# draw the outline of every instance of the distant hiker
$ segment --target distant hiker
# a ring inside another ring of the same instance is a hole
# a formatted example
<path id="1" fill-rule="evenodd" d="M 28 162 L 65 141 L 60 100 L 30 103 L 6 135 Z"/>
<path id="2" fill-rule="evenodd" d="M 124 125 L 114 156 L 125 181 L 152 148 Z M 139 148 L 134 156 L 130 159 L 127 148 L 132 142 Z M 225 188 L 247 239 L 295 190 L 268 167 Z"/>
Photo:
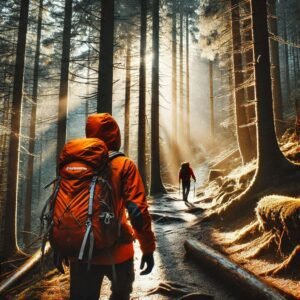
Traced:
<path id="1" fill-rule="evenodd" d="M 121 140 L 119 126 L 110 114 L 106 113 L 90 115 L 87 120 L 86 129 L 87 138 L 83 139 L 72 140 L 65 145 L 60 158 L 59 171 L 60 175 L 56 181 L 50 204 L 50 210 L 47 216 L 43 210 L 42 218 L 48 220 L 48 228 L 50 243 L 54 250 L 55 263 L 58 269 L 63 271 L 62 260 L 67 256 L 70 261 L 70 300 L 99 300 L 101 286 L 104 276 L 108 277 L 112 284 L 110 300 L 129 300 L 134 279 L 134 257 L 133 241 L 135 237 L 139 242 L 143 255 L 140 263 L 141 275 L 149 274 L 152 270 L 154 265 L 153 253 L 155 249 L 154 235 L 151 228 L 151 220 L 148 210 L 144 187 L 138 170 L 133 161 L 119 152 Z M 131 225 L 127 221 L 127 215 L 124 208 L 126 208 Z"/>
<path id="2" fill-rule="evenodd" d="M 196 182 L 196 178 L 192 169 L 190 166 L 189 162 L 183 162 L 179 171 L 179 184 L 181 179 L 182 187 L 183 201 L 188 201 L 188 196 L 190 189 L 190 182 L 191 176 Z"/>

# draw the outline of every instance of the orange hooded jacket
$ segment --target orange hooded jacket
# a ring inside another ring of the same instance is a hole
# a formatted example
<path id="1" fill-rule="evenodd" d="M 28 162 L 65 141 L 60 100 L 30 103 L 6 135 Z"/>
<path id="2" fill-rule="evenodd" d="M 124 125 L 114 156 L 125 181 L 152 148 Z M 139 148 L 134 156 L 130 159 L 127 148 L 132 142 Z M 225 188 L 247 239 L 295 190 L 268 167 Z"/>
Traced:
<path id="1" fill-rule="evenodd" d="M 127 217 L 124 212 L 121 223 L 121 234 L 120 243 L 114 249 L 111 254 L 103 255 L 93 258 L 92 263 L 107 265 L 114 263 L 121 263 L 133 257 L 134 253 L 133 246 L 132 237 L 138 239 L 143 254 L 147 254 L 152 253 L 155 249 L 155 242 L 154 235 L 151 228 L 151 219 L 148 211 L 148 207 L 145 194 L 144 186 L 137 168 L 132 160 L 124 156 L 118 156 L 111 161 L 111 167 L 112 171 L 111 178 L 114 199 L 117 200 L 117 210 L 121 211 L 125 206 L 131 225 L 127 221 Z M 86 136 L 89 138 L 99 138 L 105 142 L 109 151 L 118 151 L 120 147 L 121 141 L 119 126 L 110 114 L 106 113 L 93 114 L 88 117 L 86 127 Z"/>

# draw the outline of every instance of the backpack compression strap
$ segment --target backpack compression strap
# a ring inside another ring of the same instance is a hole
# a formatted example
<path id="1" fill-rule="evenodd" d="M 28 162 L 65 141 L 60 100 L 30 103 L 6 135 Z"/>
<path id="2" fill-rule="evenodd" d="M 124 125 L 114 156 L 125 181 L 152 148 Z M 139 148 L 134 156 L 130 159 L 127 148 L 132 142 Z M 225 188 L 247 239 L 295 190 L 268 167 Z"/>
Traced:
<path id="1" fill-rule="evenodd" d="M 112 160 L 117 157 L 121 156 L 125 156 L 125 154 L 121 152 L 117 151 L 109 151 L 109 159 Z"/>
<path id="2" fill-rule="evenodd" d="M 88 238 L 89 236 L 90 238 L 88 261 L 88 268 L 89 270 L 91 260 L 94 243 L 94 237 L 92 229 L 92 221 L 93 207 L 93 203 L 95 188 L 98 178 L 98 176 L 94 176 L 91 183 L 90 188 L 90 194 L 88 206 L 88 218 L 86 224 L 86 231 L 84 237 L 79 254 L 78 259 L 81 260 L 83 259 L 84 251 L 86 247 Z"/>

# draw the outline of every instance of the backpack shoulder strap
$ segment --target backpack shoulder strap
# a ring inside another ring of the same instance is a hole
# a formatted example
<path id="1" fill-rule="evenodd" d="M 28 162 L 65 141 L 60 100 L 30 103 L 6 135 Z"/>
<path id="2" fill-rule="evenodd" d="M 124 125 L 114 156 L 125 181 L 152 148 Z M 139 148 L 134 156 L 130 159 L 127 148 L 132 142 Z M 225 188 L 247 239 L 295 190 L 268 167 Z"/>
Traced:
<path id="1" fill-rule="evenodd" d="M 109 151 L 109 158 L 111 162 L 114 158 L 121 156 L 125 156 L 125 154 L 121 152 L 117 151 Z"/>

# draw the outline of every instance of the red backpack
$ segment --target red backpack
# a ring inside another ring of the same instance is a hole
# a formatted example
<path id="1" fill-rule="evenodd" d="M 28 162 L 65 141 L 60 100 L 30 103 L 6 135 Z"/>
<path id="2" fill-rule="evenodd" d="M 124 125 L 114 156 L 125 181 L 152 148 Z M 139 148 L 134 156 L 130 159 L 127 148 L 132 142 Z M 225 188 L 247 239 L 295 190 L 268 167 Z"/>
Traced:
<path id="1" fill-rule="evenodd" d="M 47 230 L 44 236 L 43 246 L 48 239 L 52 248 L 62 256 L 76 257 L 80 260 L 88 258 L 89 263 L 93 255 L 112 247 L 116 244 L 120 231 L 120 223 L 122 216 L 122 212 L 117 212 L 115 208 L 116 206 L 111 192 L 110 177 L 110 159 L 106 145 L 102 140 L 95 138 L 86 138 L 82 139 L 75 139 L 65 144 L 59 159 L 59 175 L 54 184 L 54 189 L 42 212 L 41 220 L 47 222 Z M 45 212 L 48 206 L 49 210 L 47 214 Z M 114 157 L 123 154 L 117 153 Z"/>

